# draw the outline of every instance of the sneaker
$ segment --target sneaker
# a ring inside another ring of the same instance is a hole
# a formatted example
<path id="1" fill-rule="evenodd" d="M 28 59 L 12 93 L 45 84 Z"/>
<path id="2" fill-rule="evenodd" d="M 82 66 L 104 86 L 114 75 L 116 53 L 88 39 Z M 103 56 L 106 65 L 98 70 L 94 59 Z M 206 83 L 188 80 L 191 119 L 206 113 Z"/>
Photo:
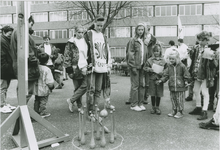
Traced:
<path id="1" fill-rule="evenodd" d="M 11 113 L 12 111 L 8 106 L 4 105 L 4 106 L 0 108 L 0 112 L 5 113 Z"/>
<path id="2" fill-rule="evenodd" d="M 70 112 L 73 112 L 73 105 L 70 100 L 68 97 L 67 102 L 68 103 Z"/>
<path id="3" fill-rule="evenodd" d="M 43 118 L 49 117 L 51 114 L 46 112 L 39 115 Z"/>
<path id="4" fill-rule="evenodd" d="M 193 100 L 192 97 L 188 96 L 189 97 L 185 98 L 185 101 L 192 101 Z"/>
<path id="5" fill-rule="evenodd" d="M 194 115 L 200 115 L 202 111 L 202 108 L 200 107 L 196 107 L 193 111 L 189 112 L 189 114 Z"/>
<path id="6" fill-rule="evenodd" d="M 169 117 L 174 117 L 176 114 L 177 113 L 176 110 L 173 110 L 173 112 L 168 114 Z"/>
<path id="7" fill-rule="evenodd" d="M 157 115 L 160 115 L 161 113 L 161 109 L 160 111 L 159 107 L 156 107 L 155 111 Z"/>
<path id="8" fill-rule="evenodd" d="M 207 113 L 207 111 L 202 111 L 201 115 L 196 119 L 199 120 L 204 120 L 208 118 Z"/>
<path id="9" fill-rule="evenodd" d="M 131 110 L 138 111 L 142 111 L 142 109 L 137 105 L 133 107 L 130 107 Z"/>
<path id="10" fill-rule="evenodd" d="M 12 110 L 16 109 L 16 107 L 14 106 L 9 105 L 11 104 L 6 104 L 6 106 L 10 108 Z"/>
<path id="11" fill-rule="evenodd" d="M 209 122 L 205 123 L 201 122 L 203 123 L 199 123 L 199 127 L 203 129 L 208 129 L 219 130 L 219 125 L 217 125 L 214 123 L 214 119 L 212 118 Z"/>
<path id="12" fill-rule="evenodd" d="M 142 111 L 146 111 L 146 108 L 142 105 L 138 106 L 140 107 Z"/>
<path id="13" fill-rule="evenodd" d="M 173 115 L 175 116 L 173 117 L 178 119 L 183 117 L 183 114 L 179 112 L 178 111 L 176 115 Z"/>

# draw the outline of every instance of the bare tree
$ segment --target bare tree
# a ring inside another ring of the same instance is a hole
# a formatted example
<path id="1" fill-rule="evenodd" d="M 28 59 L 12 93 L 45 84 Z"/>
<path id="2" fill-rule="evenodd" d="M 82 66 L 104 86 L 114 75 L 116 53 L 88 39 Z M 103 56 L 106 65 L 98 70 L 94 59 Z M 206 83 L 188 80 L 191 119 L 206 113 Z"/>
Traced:
<path id="1" fill-rule="evenodd" d="M 132 1 L 65 1 L 67 2 L 62 2 L 58 4 L 59 7 L 64 8 L 70 10 L 78 10 L 76 11 L 71 13 L 69 17 L 73 17 L 77 15 L 81 15 L 86 12 L 89 17 L 89 19 L 84 25 L 92 23 L 94 20 L 96 15 L 98 14 L 102 14 L 106 19 L 102 32 L 104 33 L 106 28 L 114 21 L 112 20 L 119 20 L 131 17 L 131 13 L 129 10 L 127 13 L 123 13 L 125 9 L 130 10 L 131 5 Z"/>

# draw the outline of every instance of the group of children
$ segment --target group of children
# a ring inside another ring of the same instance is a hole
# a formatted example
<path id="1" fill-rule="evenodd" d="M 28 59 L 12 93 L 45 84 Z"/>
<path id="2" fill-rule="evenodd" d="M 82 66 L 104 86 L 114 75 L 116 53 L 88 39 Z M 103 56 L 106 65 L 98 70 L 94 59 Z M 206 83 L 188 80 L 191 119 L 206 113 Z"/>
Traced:
<path id="1" fill-rule="evenodd" d="M 197 39 L 199 44 L 193 47 L 191 51 L 197 54 L 196 58 L 192 58 L 191 69 L 191 74 L 186 66 L 182 63 L 180 59 L 179 53 L 175 48 L 169 55 L 167 64 L 162 56 L 162 50 L 161 45 L 157 44 L 153 46 L 153 56 L 147 60 L 144 66 L 145 73 L 149 75 L 149 86 L 151 87 L 149 90 L 149 94 L 151 98 L 152 107 L 151 114 L 162 114 L 159 108 L 160 100 L 163 95 L 163 83 L 169 80 L 168 84 L 170 92 L 170 97 L 172 104 L 172 112 L 167 115 L 170 117 L 179 118 L 183 117 L 184 104 L 185 96 L 185 92 L 188 86 L 194 81 L 195 83 L 193 92 L 194 92 L 196 100 L 196 105 L 197 105 L 196 109 L 200 109 L 196 115 L 200 115 L 199 120 L 207 119 L 207 115 L 208 99 L 209 99 L 208 94 L 208 88 L 212 86 L 214 77 L 216 73 L 216 69 L 218 68 L 218 61 L 219 63 L 218 54 L 218 50 L 213 52 L 212 58 L 208 58 L 203 56 L 204 52 L 207 48 L 209 39 L 210 39 L 211 35 L 209 32 L 203 31 L 197 35 Z M 163 67 L 163 71 L 155 73 L 155 65 L 159 65 L 159 66 Z M 204 100 L 203 109 L 201 107 L 201 101 L 200 92 L 205 96 Z M 215 93 L 218 94 L 218 91 Z"/>

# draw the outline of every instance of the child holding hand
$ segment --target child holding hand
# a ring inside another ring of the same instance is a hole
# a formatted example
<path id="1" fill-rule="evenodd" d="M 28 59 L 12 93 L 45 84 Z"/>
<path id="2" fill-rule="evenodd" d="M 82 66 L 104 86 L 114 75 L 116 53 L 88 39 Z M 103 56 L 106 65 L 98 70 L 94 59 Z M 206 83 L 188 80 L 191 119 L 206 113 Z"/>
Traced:
<path id="1" fill-rule="evenodd" d="M 183 116 L 184 102 L 185 98 L 185 94 L 187 83 L 187 82 L 190 83 L 191 78 L 186 66 L 180 61 L 180 59 L 179 54 L 177 50 L 173 50 L 168 57 L 169 57 L 169 62 L 167 67 L 164 71 L 162 78 L 160 79 L 156 82 L 158 85 L 167 81 L 168 80 L 169 80 L 169 84 L 168 82 L 170 92 L 170 96 L 172 104 L 172 107 L 173 111 L 167 116 L 177 118 L 182 118 Z"/>
<path id="2" fill-rule="evenodd" d="M 149 74 L 149 94 L 151 96 L 151 100 L 152 106 L 151 114 L 155 114 L 159 115 L 161 114 L 161 110 L 159 108 L 161 98 L 163 95 L 164 88 L 163 83 L 161 83 L 157 85 L 156 82 L 156 81 L 162 77 L 163 71 L 162 69 L 161 72 L 156 72 L 151 68 L 155 65 L 159 65 L 159 67 L 163 69 L 164 68 L 166 64 L 165 60 L 162 56 L 162 49 L 160 45 L 158 44 L 157 44 L 152 48 L 153 54 L 153 56 L 146 61 L 144 68 L 146 74 Z"/>

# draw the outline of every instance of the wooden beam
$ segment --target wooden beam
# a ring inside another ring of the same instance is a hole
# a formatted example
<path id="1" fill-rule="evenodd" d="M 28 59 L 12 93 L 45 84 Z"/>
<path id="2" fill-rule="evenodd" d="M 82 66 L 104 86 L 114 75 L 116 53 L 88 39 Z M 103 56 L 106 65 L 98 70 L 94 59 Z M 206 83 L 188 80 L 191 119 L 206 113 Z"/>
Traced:
<path id="1" fill-rule="evenodd" d="M 7 130 L 11 127 L 10 125 L 14 124 L 17 118 L 19 118 L 20 110 L 20 109 L 18 106 L 6 119 L 1 125 L 0 127 L 1 131 L 1 138 Z"/>
<path id="2" fill-rule="evenodd" d="M 28 109 L 27 105 L 23 105 L 25 106 L 20 106 L 20 110 L 21 114 L 22 124 L 24 128 L 25 134 L 26 135 L 30 150 L 38 150 L 37 140 L 36 139 L 33 128 L 32 124 L 28 110 Z"/>

